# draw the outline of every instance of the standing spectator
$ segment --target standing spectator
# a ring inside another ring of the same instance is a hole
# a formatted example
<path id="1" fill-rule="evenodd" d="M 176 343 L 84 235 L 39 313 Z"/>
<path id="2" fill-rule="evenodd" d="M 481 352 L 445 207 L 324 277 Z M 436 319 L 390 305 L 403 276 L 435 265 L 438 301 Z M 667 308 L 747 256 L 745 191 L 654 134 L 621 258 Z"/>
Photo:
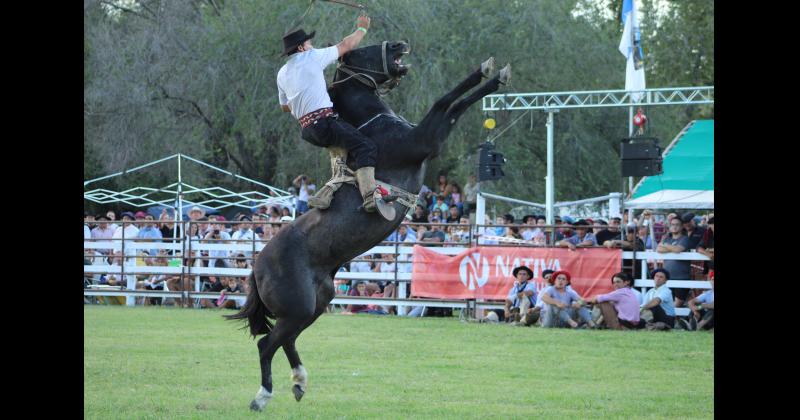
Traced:
<path id="1" fill-rule="evenodd" d="M 604 241 L 603 246 L 610 248 L 620 248 L 626 251 L 643 251 L 645 246 L 641 238 L 635 237 L 636 228 L 631 226 L 626 226 L 626 235 L 624 239 L 618 238 Z"/>
<path id="2" fill-rule="evenodd" d="M 189 219 L 192 221 L 197 221 L 203 217 L 205 216 L 205 212 L 199 207 L 197 206 L 193 206 L 190 210 L 188 214 L 189 214 Z"/>
<path id="3" fill-rule="evenodd" d="M 670 288 L 665 285 L 670 276 L 669 271 L 664 269 L 656 269 L 651 274 L 656 286 L 645 294 L 641 312 L 650 311 L 652 320 L 649 324 L 654 325 L 659 329 L 670 329 L 674 328 L 675 322 L 675 307 L 673 303 L 673 294 Z"/>
<path id="4" fill-rule="evenodd" d="M 448 223 L 452 223 L 456 224 L 459 223 L 461 215 L 457 206 L 451 206 L 449 209 L 449 214 L 445 222 Z"/>
<path id="5" fill-rule="evenodd" d="M 271 206 L 269 209 L 268 218 L 269 216 L 269 222 L 274 223 L 276 223 L 280 221 L 281 215 L 280 210 L 275 206 Z"/>
<path id="6" fill-rule="evenodd" d="M 293 185 L 298 191 L 296 212 L 300 215 L 305 213 L 309 210 L 308 203 L 309 197 L 314 194 L 316 187 L 309 179 L 307 175 L 301 174 L 296 177 L 293 181 Z"/>
<path id="7" fill-rule="evenodd" d="M 689 306 L 692 312 L 689 330 L 693 330 L 712 329 L 714 326 L 714 274 L 712 270 L 709 276 L 709 282 L 711 283 L 712 289 L 706 291 L 697 297 L 689 301 Z"/>
<path id="8" fill-rule="evenodd" d="M 161 213 L 159 217 L 159 230 L 162 234 L 162 238 L 173 238 L 175 235 L 175 229 L 174 231 L 175 224 L 167 209 L 163 208 Z M 180 235 L 180 226 L 178 232 L 178 238 Z"/>
<path id="9" fill-rule="evenodd" d="M 91 232 L 92 238 L 96 241 L 107 240 L 111 240 L 115 231 L 111 223 L 107 223 L 110 219 L 105 215 L 100 214 L 96 218 L 97 222 L 98 221 L 97 225 Z M 99 252 L 107 256 L 111 254 L 112 249 L 98 249 L 98 253 Z"/>
<path id="10" fill-rule="evenodd" d="M 427 213 L 425 209 L 421 204 L 417 204 L 413 215 L 411 219 L 411 223 L 428 223 L 428 217 Z"/>
<path id="11" fill-rule="evenodd" d="M 640 303 L 636 294 L 634 294 L 631 287 L 633 282 L 630 276 L 624 272 L 620 272 L 612 275 L 612 285 L 615 290 L 611 293 L 601 294 L 587 300 L 587 302 L 597 304 L 602 314 L 604 324 L 610 329 L 622 330 L 625 329 L 636 329 L 640 328 Z"/>
<path id="12" fill-rule="evenodd" d="M 621 218 L 617 217 L 613 217 L 609 219 L 608 226 L 606 229 L 602 230 L 596 234 L 596 243 L 605 246 L 605 241 L 616 240 L 620 240 L 622 239 L 620 230 Z"/>
<path id="13" fill-rule="evenodd" d="M 254 234 L 250 227 L 249 222 L 252 220 L 247 216 L 242 216 L 237 220 L 241 223 L 238 224 L 238 229 L 231 235 L 230 239 L 235 243 L 252 245 L 252 241 L 254 240 Z M 250 250 L 242 252 L 249 258 L 254 253 Z"/>
<path id="14" fill-rule="evenodd" d="M 440 172 L 438 178 L 437 185 L 435 189 L 435 195 L 445 195 L 448 183 L 447 180 L 447 176 L 444 172 Z"/>
<path id="15" fill-rule="evenodd" d="M 714 218 L 713 216 L 708 219 L 707 226 L 703 239 L 697 247 L 697 252 L 698 252 L 710 258 L 710 261 L 704 261 L 704 275 L 714 269 Z"/>
<path id="16" fill-rule="evenodd" d="M 527 215 L 523 217 L 522 222 L 525 226 L 521 230 L 521 235 L 523 239 L 530 242 L 539 230 L 536 226 L 537 221 L 535 215 Z"/>
<path id="17" fill-rule="evenodd" d="M 505 302 L 504 315 L 506 320 L 510 321 L 512 320 L 520 325 L 529 326 L 535 323 L 539 318 L 539 311 L 535 309 L 536 305 L 536 296 L 537 292 L 535 284 L 531 281 L 534 273 L 526 266 L 520 266 L 513 269 L 512 273 L 515 278 L 515 280 L 507 295 Z"/>
<path id="18" fill-rule="evenodd" d="M 464 191 L 463 214 L 468 215 L 476 208 L 477 195 L 479 187 L 476 175 L 469 175 L 469 181 L 465 184 Z"/>
<path id="19" fill-rule="evenodd" d="M 638 229 L 638 239 L 642 241 L 644 245 L 645 250 L 654 250 L 654 244 L 653 237 L 649 235 L 649 229 L 645 226 L 640 226 L 636 229 Z"/>
<path id="20" fill-rule="evenodd" d="M 208 218 L 204 216 L 197 220 L 198 228 L 198 234 L 200 234 L 202 238 L 203 237 L 210 231 L 212 230 L 211 225 Z"/>
<path id="21" fill-rule="evenodd" d="M 156 228 L 156 224 L 152 215 L 146 214 L 143 219 L 149 223 L 142 224 L 137 237 L 140 239 L 148 239 L 159 240 L 154 242 L 159 242 L 163 237 L 161 231 Z M 148 250 L 148 254 L 151 256 L 159 255 L 159 250 L 155 248 Z"/>
<path id="22" fill-rule="evenodd" d="M 508 228 L 505 226 L 514 223 L 514 218 L 512 214 L 507 214 L 503 216 L 497 216 L 495 221 L 496 226 L 492 228 L 494 231 L 494 235 L 500 237 L 504 237 L 508 235 Z"/>
<path id="23" fill-rule="evenodd" d="M 591 328 L 595 327 L 591 314 L 587 308 L 583 305 L 584 303 L 580 296 L 573 289 L 567 289 L 567 284 L 571 277 L 569 273 L 563 270 L 553 273 L 554 285 L 547 288 L 542 295 L 542 300 L 549 305 L 546 312 L 544 314 L 543 327 L 548 328 L 569 326 L 577 329 L 580 325 L 574 318 L 578 318 L 584 322 Z"/>
<path id="24" fill-rule="evenodd" d="M 669 224 L 669 234 L 664 237 L 657 248 L 657 252 L 662 253 L 680 253 L 688 250 L 688 245 L 689 239 L 683 232 L 683 224 L 680 218 L 674 217 Z M 664 269 L 668 271 L 669 276 L 682 280 L 690 280 L 691 268 L 691 261 L 685 260 L 665 260 L 663 265 Z M 689 292 L 689 288 L 679 288 L 674 292 L 675 296 L 674 306 L 681 307 L 685 302 Z"/>
<path id="25" fill-rule="evenodd" d="M 444 233 L 439 225 L 432 225 L 431 230 L 426 232 L 420 237 L 418 233 L 418 237 L 420 238 L 421 242 L 430 243 L 439 243 L 446 242 L 446 237 Z M 434 223 L 441 223 L 437 218 L 433 218 L 431 222 Z"/>
<path id="26" fill-rule="evenodd" d="M 460 188 L 456 182 L 450 182 L 446 188 L 446 198 L 448 199 L 448 203 L 451 207 L 455 206 L 459 209 L 459 213 L 463 212 L 463 199 Z"/>
<path id="27" fill-rule="evenodd" d="M 116 215 L 114 211 L 113 210 L 109 210 L 106 214 L 107 219 L 112 222 L 116 221 Z M 114 233 L 119 226 L 115 223 L 112 223 L 108 225 L 111 230 L 112 230 L 112 234 Z"/>
<path id="28" fill-rule="evenodd" d="M 371 258 L 371 254 L 365 253 L 355 258 L 363 261 L 351 261 L 350 266 L 350 272 L 372 272 L 373 268 L 372 264 L 370 260 Z"/>
<path id="29" fill-rule="evenodd" d="M 578 247 L 588 247 L 597 246 L 597 241 L 594 235 L 588 232 L 588 222 L 582 219 L 581 219 L 574 223 L 574 225 L 576 234 L 570 237 L 564 239 L 558 242 L 556 246 L 563 247 L 567 247 L 572 250 L 574 250 Z"/>
<path id="30" fill-rule="evenodd" d="M 574 236 L 574 231 L 573 233 L 572 227 L 575 222 L 570 216 L 565 216 L 562 218 L 556 215 L 554 219 L 555 224 L 560 226 L 556 230 L 555 242 L 557 247 L 557 242 L 570 237 Z"/>
<path id="31" fill-rule="evenodd" d="M 680 218 L 683 224 L 683 228 L 688 238 L 687 250 L 695 250 L 702 241 L 705 234 L 705 229 L 697 227 L 695 220 L 695 215 L 692 213 L 686 213 Z"/>
<path id="32" fill-rule="evenodd" d="M 92 235 L 91 231 L 94 226 L 94 215 L 90 215 L 86 212 L 84 215 L 84 240 L 92 239 Z"/>
<path id="33" fill-rule="evenodd" d="M 220 223 L 214 223 L 211 225 L 211 229 L 203 238 L 203 242 L 214 244 L 222 244 L 229 243 L 231 237 L 224 229 L 224 225 Z M 240 251 L 235 251 L 229 252 L 225 250 L 219 250 L 213 249 L 208 252 L 209 259 L 208 266 L 211 267 L 217 267 L 217 261 L 222 261 L 222 267 L 228 267 L 231 265 L 227 260 L 230 254 L 235 254 Z M 212 216 L 214 222 L 218 221 L 216 217 Z"/>
<path id="34" fill-rule="evenodd" d="M 130 241 L 138 237 L 139 229 L 132 223 L 128 223 L 134 221 L 135 215 L 129 212 L 125 212 L 121 214 L 124 227 L 118 228 L 114 233 L 112 237 L 114 241 L 114 246 L 115 252 L 121 252 L 122 248 L 122 244 L 123 232 L 124 234 L 124 239 L 127 245 L 129 240 Z M 131 247 L 125 246 L 125 256 L 136 256 L 136 251 Z"/>
<path id="35" fill-rule="evenodd" d="M 442 193 L 435 194 L 431 209 L 434 212 L 438 210 L 442 213 L 446 213 L 448 211 L 449 207 L 445 199 L 445 195 L 442 191 Z"/>

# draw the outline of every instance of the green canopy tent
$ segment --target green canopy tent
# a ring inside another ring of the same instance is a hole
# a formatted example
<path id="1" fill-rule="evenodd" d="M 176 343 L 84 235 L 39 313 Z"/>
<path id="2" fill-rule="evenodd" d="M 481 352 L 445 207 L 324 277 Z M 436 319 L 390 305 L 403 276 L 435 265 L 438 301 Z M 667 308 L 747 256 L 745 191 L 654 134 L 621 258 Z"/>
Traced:
<path id="1" fill-rule="evenodd" d="M 714 209 L 714 120 L 696 120 L 691 122 L 680 132 L 663 153 L 663 174 L 643 177 L 632 191 L 632 199 L 625 201 L 624 207 L 634 209 Z"/>

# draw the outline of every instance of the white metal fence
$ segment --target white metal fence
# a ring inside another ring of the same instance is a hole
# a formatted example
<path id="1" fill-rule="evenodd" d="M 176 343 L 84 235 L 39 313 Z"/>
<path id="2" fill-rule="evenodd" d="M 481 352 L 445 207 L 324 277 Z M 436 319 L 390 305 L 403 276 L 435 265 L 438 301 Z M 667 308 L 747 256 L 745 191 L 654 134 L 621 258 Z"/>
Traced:
<path id="1" fill-rule="evenodd" d="M 233 255 L 238 252 L 254 254 L 244 257 L 251 260 L 267 245 L 254 234 L 253 238 L 243 242 L 206 240 L 187 240 L 183 238 L 164 238 L 162 242 L 122 237 L 110 240 L 84 240 L 84 253 L 101 250 L 111 250 L 113 264 L 104 263 L 106 256 L 92 256 L 93 264 L 84 266 L 84 275 L 95 279 L 101 275 L 116 275 L 126 279 L 126 287 L 114 287 L 94 284 L 84 290 L 84 296 L 125 296 L 127 305 L 135 305 L 135 297 L 150 297 L 200 299 L 211 299 L 219 297 L 219 293 L 208 293 L 201 290 L 200 276 L 248 277 L 251 272 L 250 268 L 214 267 L 205 267 L 201 261 L 212 260 L 216 257 L 204 254 L 213 251 L 223 251 Z M 410 267 L 400 270 L 400 264 L 410 264 L 413 245 L 424 242 L 387 242 L 369 250 L 366 254 L 394 254 L 395 272 L 338 272 L 334 279 L 361 281 L 388 281 L 397 283 L 399 298 L 367 298 L 337 295 L 331 304 L 345 305 L 349 304 L 395 306 L 401 314 L 407 306 L 445 307 L 466 309 L 483 308 L 503 308 L 503 302 L 476 302 L 468 300 L 450 300 L 406 298 L 408 284 L 413 280 Z M 641 275 L 634 285 L 644 293 L 654 286 L 654 280 L 647 278 L 649 261 L 679 260 L 688 261 L 708 261 L 708 257 L 697 252 L 661 253 L 650 251 L 622 251 L 622 259 L 641 264 Z M 194 291 L 169 291 L 135 290 L 135 275 L 160 274 L 194 278 Z M 478 242 L 482 229 L 493 225 L 457 225 L 468 230 L 465 241 L 443 246 L 430 246 L 430 250 L 447 255 L 456 255 L 473 246 L 488 246 Z M 141 252 L 155 249 L 168 251 L 173 255 L 158 255 L 154 259 L 165 258 L 171 260 L 173 264 L 166 266 L 142 265 L 143 256 Z M 669 288 L 711 289 L 710 283 L 704 280 L 682 279 L 671 279 L 666 283 Z M 532 246 L 521 241 L 515 240 L 508 243 L 493 246 Z M 689 313 L 689 308 L 676 308 L 676 314 L 683 316 Z M 244 294 L 230 294 L 232 298 L 243 302 Z M 256 222 L 254 226 L 262 226 L 280 223 Z M 125 222 L 139 225 L 147 222 Z M 235 225 L 241 222 L 222 222 Z"/>

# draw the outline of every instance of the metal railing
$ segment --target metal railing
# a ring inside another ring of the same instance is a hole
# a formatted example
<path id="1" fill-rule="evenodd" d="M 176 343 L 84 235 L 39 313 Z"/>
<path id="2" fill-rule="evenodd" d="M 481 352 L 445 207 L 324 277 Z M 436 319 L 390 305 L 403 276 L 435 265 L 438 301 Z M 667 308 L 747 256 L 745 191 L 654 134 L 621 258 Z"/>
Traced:
<path id="1" fill-rule="evenodd" d="M 86 251 L 105 250 L 101 256 L 93 255 L 87 257 L 105 259 L 108 264 L 84 265 L 84 275 L 119 275 L 121 279 L 128 279 L 126 286 L 115 289 L 108 286 L 94 284 L 83 291 L 85 296 L 125 296 L 127 305 L 134 305 L 136 297 L 166 297 L 190 299 L 212 299 L 220 294 L 204 292 L 201 288 L 201 276 L 218 276 L 246 278 L 252 270 L 246 263 L 252 263 L 271 238 L 260 237 L 254 230 L 274 231 L 291 222 L 247 221 L 191 221 L 177 222 L 179 229 L 168 228 L 173 232 L 180 232 L 171 238 L 147 239 L 125 237 L 125 226 L 160 223 L 156 221 L 139 220 L 110 223 L 98 220 L 97 224 L 119 223 L 119 238 L 88 239 L 84 241 L 85 259 Z M 413 245 L 423 245 L 441 254 L 456 255 L 471 247 L 553 247 L 557 245 L 558 233 L 565 235 L 576 228 L 570 225 L 490 224 L 480 225 L 437 223 L 404 223 L 405 228 L 424 226 L 432 231 L 442 231 L 446 239 L 457 235 L 457 240 L 438 241 L 432 238 L 417 238 L 413 241 L 406 240 L 384 241 L 364 254 L 394 255 L 392 259 L 354 258 L 349 263 L 368 261 L 374 263 L 392 262 L 395 266 L 391 272 L 363 272 L 339 271 L 333 279 L 340 281 L 370 280 L 397 283 L 398 298 L 372 298 L 337 295 L 332 304 L 372 304 L 386 306 L 398 306 L 417 305 L 470 308 L 469 300 L 452 301 L 433 299 L 405 298 L 407 285 L 412 281 L 411 268 L 400 270 L 400 266 L 412 264 L 411 260 L 401 256 L 413 254 Z M 666 253 L 633 250 L 622 252 L 622 266 L 630 260 L 630 268 L 639 261 L 642 265 L 641 278 L 636 280 L 634 287 L 644 288 L 653 287 L 653 280 L 646 277 L 648 260 L 655 261 L 674 260 L 705 261 L 710 259 L 698 252 Z M 135 275 L 167 275 L 178 276 L 182 285 L 186 278 L 195 278 L 195 290 L 161 291 L 135 289 Z M 707 289 L 711 287 L 708 281 L 688 279 L 674 279 L 667 282 L 669 288 Z M 222 239 L 225 225 L 235 227 L 243 224 L 250 225 L 243 234 L 247 239 Z M 546 235 L 544 243 L 521 239 L 521 233 L 527 229 L 538 229 Z M 202 262 L 219 259 L 225 261 L 226 267 L 207 267 Z M 476 302 L 479 307 L 502 307 L 502 303 Z M 229 260 L 245 262 L 245 267 L 230 267 Z M 488 229 L 503 228 L 506 235 L 500 235 Z M 605 224 L 584 227 L 590 229 L 606 229 Z M 156 265 L 155 262 L 168 259 L 168 265 Z M 243 294 L 228 294 L 228 296 L 242 298 Z M 151 250 L 159 250 L 156 255 L 148 255 Z M 634 244 L 638 238 L 638 232 L 634 232 Z M 212 251 L 226 253 L 212 255 Z M 214 236 L 215 229 L 221 232 Z M 190 232 L 188 238 L 183 232 Z"/>

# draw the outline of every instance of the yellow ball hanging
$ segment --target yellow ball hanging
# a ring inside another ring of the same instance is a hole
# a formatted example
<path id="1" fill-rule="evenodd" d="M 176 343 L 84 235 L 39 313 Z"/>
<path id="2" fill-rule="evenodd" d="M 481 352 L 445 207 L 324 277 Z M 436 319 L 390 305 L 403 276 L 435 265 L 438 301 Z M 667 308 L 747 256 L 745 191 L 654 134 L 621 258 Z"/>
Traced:
<path id="1" fill-rule="evenodd" d="M 495 119 L 491 118 L 487 118 L 484 122 L 484 127 L 491 130 L 491 129 L 495 128 L 496 124 L 496 123 Z"/>

